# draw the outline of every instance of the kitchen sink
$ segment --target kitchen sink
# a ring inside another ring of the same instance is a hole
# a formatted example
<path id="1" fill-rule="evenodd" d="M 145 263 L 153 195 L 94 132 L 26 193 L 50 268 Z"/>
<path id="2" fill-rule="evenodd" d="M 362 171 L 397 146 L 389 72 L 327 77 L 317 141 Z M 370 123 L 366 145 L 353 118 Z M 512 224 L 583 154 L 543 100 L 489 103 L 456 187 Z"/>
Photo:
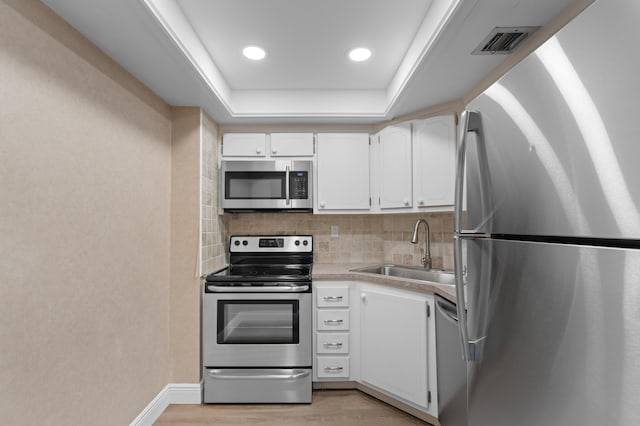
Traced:
<path id="1" fill-rule="evenodd" d="M 351 270 L 354 272 L 358 272 L 375 274 L 387 276 L 413 279 L 433 282 L 446 285 L 455 285 L 455 276 L 453 271 L 449 271 L 436 269 L 427 269 L 416 267 L 412 267 L 396 265 L 379 265 L 356 269 Z"/>

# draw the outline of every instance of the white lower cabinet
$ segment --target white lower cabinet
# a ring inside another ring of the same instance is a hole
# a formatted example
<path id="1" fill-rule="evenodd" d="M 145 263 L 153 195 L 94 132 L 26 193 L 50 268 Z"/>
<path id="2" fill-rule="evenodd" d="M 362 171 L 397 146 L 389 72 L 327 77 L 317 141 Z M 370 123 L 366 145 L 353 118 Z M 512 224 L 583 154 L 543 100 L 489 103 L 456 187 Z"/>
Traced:
<path id="1" fill-rule="evenodd" d="M 314 281 L 316 297 L 314 334 L 314 381 L 357 381 L 388 396 L 422 411 L 437 418 L 437 398 L 435 336 L 435 325 L 433 316 L 434 296 L 411 291 L 362 282 Z M 340 309 L 335 306 L 325 307 L 327 298 L 343 305 L 347 299 L 348 304 Z"/>
<path id="2" fill-rule="evenodd" d="M 433 296 L 420 294 L 402 290 L 367 284 L 363 284 L 360 289 L 361 293 L 360 315 L 361 375 L 362 382 L 420 408 L 436 416 L 435 403 L 436 394 L 435 379 L 435 370 L 430 374 L 430 360 L 434 358 L 434 340 L 431 313 L 433 306 Z"/>

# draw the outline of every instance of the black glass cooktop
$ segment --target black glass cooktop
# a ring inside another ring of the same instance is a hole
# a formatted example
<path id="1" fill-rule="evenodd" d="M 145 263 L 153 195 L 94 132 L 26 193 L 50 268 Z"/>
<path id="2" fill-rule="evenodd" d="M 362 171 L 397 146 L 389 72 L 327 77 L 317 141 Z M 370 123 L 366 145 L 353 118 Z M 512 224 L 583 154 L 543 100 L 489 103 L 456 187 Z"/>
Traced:
<path id="1" fill-rule="evenodd" d="M 206 277 L 206 282 L 223 282 L 252 283 L 259 285 L 260 282 L 284 282 L 307 281 L 311 279 L 311 265 L 230 265 L 229 267 L 217 272 L 211 274 Z"/>

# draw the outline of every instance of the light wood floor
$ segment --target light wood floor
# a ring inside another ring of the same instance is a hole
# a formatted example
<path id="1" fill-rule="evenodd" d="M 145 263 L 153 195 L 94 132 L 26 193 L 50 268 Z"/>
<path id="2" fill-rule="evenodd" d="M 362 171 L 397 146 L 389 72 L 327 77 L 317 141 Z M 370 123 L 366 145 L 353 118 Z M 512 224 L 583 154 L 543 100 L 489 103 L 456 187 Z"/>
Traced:
<path id="1" fill-rule="evenodd" d="M 382 426 L 426 425 L 428 424 L 385 403 L 356 390 L 315 390 L 313 394 L 313 404 L 272 404 L 256 405 L 240 404 L 236 405 L 214 404 L 192 405 L 170 405 L 156 421 L 156 426 L 169 425 L 241 425 L 316 426 L 349 426 L 353 425 Z"/>

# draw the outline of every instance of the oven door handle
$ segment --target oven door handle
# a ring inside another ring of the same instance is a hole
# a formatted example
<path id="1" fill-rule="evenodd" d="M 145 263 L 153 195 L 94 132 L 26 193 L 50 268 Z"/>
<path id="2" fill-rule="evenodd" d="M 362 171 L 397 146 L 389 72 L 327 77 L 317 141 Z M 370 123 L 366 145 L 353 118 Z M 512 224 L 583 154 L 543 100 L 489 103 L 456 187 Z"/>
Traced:
<path id="1" fill-rule="evenodd" d="M 206 288 L 208 292 L 223 293 L 292 293 L 305 292 L 309 290 L 309 285 L 275 286 L 221 286 L 209 284 Z"/>
<path id="2" fill-rule="evenodd" d="M 209 370 L 207 374 L 210 377 L 215 379 L 230 380 L 292 380 L 304 378 L 310 375 L 310 370 L 284 370 L 288 372 L 284 374 L 272 374 L 274 373 L 257 374 L 253 371 L 241 370 Z"/>

